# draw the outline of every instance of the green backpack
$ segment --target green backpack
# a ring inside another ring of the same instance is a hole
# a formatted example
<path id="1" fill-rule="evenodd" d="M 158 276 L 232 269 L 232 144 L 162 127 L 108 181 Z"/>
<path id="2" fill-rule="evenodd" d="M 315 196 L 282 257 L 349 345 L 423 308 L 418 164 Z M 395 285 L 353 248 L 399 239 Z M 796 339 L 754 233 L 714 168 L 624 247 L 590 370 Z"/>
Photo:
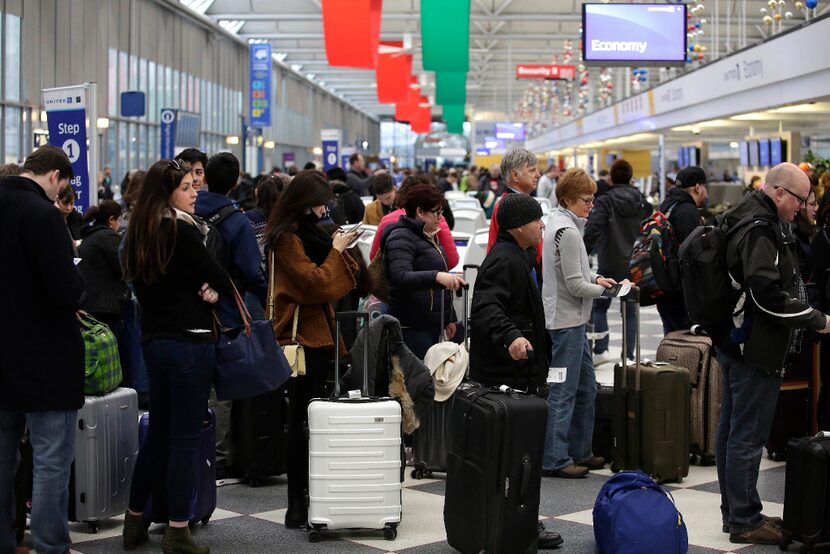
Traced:
<path id="1" fill-rule="evenodd" d="M 88 315 L 79 317 L 85 349 L 85 380 L 84 393 L 88 395 L 104 395 L 118 387 L 122 380 L 122 373 L 116 337 L 108 326 Z"/>

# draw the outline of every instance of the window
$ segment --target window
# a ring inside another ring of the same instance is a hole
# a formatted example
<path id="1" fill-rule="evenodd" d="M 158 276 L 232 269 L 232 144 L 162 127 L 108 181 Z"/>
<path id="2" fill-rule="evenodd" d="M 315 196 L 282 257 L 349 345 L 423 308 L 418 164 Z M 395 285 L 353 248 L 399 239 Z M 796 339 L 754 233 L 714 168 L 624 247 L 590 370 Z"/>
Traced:
<path id="1" fill-rule="evenodd" d="M 21 67 L 21 48 L 20 25 L 20 17 L 5 13 L 5 57 L 4 55 L 5 66 L 4 70 L 5 76 L 5 99 L 10 100 L 19 101 L 21 89 L 20 75 Z"/>
<path id="2" fill-rule="evenodd" d="M 118 73 L 118 51 L 110 47 L 108 54 L 108 115 L 113 116 L 117 115 L 118 103 L 118 85 L 117 81 Z"/>
<path id="3" fill-rule="evenodd" d="M 16 163 L 22 159 L 20 148 L 21 122 L 20 109 L 13 107 L 7 107 L 4 109 L 5 147 L 5 163 Z"/>
<path id="4" fill-rule="evenodd" d="M 156 75 L 157 70 L 155 62 L 149 61 L 148 64 L 148 82 L 147 86 L 148 106 L 148 121 L 157 122 L 159 116 L 158 111 L 156 82 L 157 73 Z"/>

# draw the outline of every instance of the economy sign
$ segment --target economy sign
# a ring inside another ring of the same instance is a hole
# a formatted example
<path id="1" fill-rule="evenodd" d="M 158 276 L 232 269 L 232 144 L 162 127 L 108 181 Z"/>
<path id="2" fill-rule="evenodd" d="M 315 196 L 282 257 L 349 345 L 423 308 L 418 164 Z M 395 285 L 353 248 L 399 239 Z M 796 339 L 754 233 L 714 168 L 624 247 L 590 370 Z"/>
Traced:
<path id="1" fill-rule="evenodd" d="M 617 66 L 673 66 L 684 65 L 686 60 L 687 19 L 685 4 L 587 4 L 583 5 L 583 60 L 588 65 Z"/>
<path id="2" fill-rule="evenodd" d="M 252 44 L 250 50 L 250 126 L 255 127 L 269 127 L 271 123 L 270 107 L 271 103 L 271 95 L 272 47 L 270 43 Z"/>
<path id="3" fill-rule="evenodd" d="M 572 65 L 542 64 L 516 64 L 516 79 L 535 79 L 558 80 L 574 80 L 576 76 L 576 67 Z"/>
<path id="4" fill-rule="evenodd" d="M 87 117 L 86 102 L 86 88 L 82 85 L 75 87 L 64 87 L 57 89 L 43 89 L 43 97 L 46 110 L 50 144 L 62 148 L 69 158 L 74 176 L 70 182 L 77 196 L 75 206 L 80 213 L 87 211 L 91 204 L 91 185 L 89 177 L 87 136 L 86 121 Z"/>

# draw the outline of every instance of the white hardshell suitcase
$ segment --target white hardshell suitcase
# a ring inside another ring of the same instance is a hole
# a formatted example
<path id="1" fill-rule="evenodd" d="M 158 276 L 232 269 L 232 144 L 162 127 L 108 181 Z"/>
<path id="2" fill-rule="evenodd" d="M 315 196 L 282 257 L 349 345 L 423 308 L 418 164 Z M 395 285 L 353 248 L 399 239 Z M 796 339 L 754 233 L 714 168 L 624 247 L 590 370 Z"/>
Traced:
<path id="1" fill-rule="evenodd" d="M 75 445 L 75 457 L 72 476 L 69 516 L 70 521 L 82 521 L 88 523 L 91 531 L 96 532 L 100 520 L 124 513 L 127 509 L 132 474 L 138 451 L 138 398 L 135 389 L 119 388 L 103 396 L 86 396 L 84 405 L 78 412 Z"/>
<path id="2" fill-rule="evenodd" d="M 368 348 L 364 348 L 364 392 L 351 391 L 348 397 L 340 398 L 339 354 L 335 356 L 335 397 L 330 399 L 313 399 L 308 405 L 309 449 L 309 540 L 316 543 L 322 530 L 353 529 L 383 529 L 386 540 L 394 540 L 402 512 L 403 456 L 401 434 L 402 416 L 400 403 L 396 399 L 366 397 L 367 384 L 366 373 Z M 368 326 L 368 314 L 361 312 L 342 312 L 337 314 L 336 335 L 340 336 L 340 320 L 346 318 L 364 318 L 364 324 Z"/>

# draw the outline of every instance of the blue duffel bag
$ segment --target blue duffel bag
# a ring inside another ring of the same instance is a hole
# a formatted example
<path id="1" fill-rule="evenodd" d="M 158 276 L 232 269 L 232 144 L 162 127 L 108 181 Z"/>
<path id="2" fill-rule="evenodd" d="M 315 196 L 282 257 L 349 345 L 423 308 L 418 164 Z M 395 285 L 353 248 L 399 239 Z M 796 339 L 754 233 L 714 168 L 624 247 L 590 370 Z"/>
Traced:
<path id="1" fill-rule="evenodd" d="M 599 493 L 593 511 L 593 519 L 595 539 L 601 554 L 685 554 L 688 549 L 688 538 L 686 526 L 681 515 L 676 508 L 672 496 L 642 471 L 622 471 L 606 481 Z"/>

